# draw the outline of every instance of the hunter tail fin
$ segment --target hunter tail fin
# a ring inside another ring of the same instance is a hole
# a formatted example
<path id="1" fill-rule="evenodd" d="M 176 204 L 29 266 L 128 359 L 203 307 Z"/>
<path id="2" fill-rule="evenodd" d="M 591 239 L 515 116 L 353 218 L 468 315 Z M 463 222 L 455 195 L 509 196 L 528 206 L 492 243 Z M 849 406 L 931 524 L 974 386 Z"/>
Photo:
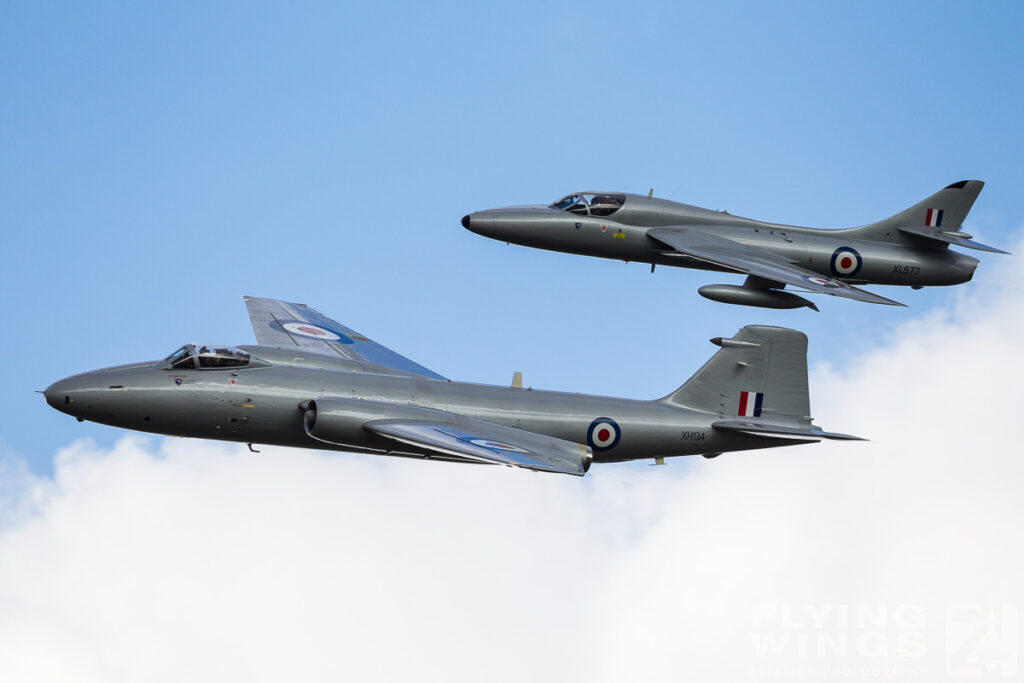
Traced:
<path id="1" fill-rule="evenodd" d="M 962 180 L 949 185 L 914 205 L 886 219 L 860 227 L 842 231 L 855 238 L 889 242 L 903 242 L 907 240 L 900 228 L 920 229 L 929 231 L 953 233 L 958 231 L 973 205 L 984 185 L 982 180 Z"/>

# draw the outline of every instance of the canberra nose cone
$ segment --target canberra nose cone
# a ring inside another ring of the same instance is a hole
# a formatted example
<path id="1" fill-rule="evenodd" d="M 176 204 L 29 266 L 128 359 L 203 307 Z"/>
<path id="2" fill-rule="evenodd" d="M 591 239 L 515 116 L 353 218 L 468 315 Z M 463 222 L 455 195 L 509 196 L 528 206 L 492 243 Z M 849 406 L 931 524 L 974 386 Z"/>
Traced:
<path id="1" fill-rule="evenodd" d="M 70 393 L 72 389 L 72 383 L 65 379 L 52 384 L 43 392 L 46 402 L 55 409 L 63 411 L 66 410 L 66 404 L 70 402 Z"/>
<path id="2" fill-rule="evenodd" d="M 464 228 L 469 229 L 471 226 L 471 216 L 467 214 L 461 218 L 461 223 Z"/>
<path id="3" fill-rule="evenodd" d="M 65 378 L 55 382 L 45 389 L 43 393 L 46 401 L 52 408 L 75 416 L 84 406 L 90 405 L 96 399 L 97 380 L 93 373 L 84 373 Z"/>

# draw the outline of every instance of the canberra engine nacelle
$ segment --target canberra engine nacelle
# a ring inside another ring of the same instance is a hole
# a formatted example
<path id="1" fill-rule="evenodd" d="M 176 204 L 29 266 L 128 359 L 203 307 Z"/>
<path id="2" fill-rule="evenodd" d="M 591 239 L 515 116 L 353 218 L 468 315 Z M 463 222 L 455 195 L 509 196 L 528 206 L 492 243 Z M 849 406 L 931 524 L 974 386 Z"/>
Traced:
<path id="1" fill-rule="evenodd" d="M 313 438 L 330 444 L 384 451 L 395 446 L 386 442 L 364 428 L 370 421 L 394 419 L 434 419 L 443 412 L 425 408 L 379 401 L 336 397 L 323 397 L 303 402 L 299 406 L 304 412 L 304 425 L 306 433 Z"/>
<path id="2" fill-rule="evenodd" d="M 716 302 L 768 308 L 777 309 L 791 309 L 803 307 L 808 307 L 814 310 L 818 310 L 817 305 L 805 298 L 784 290 L 721 284 L 714 284 L 700 287 L 697 292 L 702 296 Z"/>
<path id="3" fill-rule="evenodd" d="M 325 397 L 301 402 L 298 408 L 303 411 L 303 423 L 307 435 L 321 442 L 357 451 L 462 462 L 491 462 L 494 450 L 506 452 L 511 458 L 530 455 L 529 449 L 504 442 L 503 438 L 534 439 L 529 433 L 508 426 L 494 425 L 495 432 L 501 439 L 475 438 L 470 430 L 483 422 L 433 408 L 383 401 L 335 397 Z M 593 460 L 592 448 L 571 442 L 540 437 L 555 447 L 579 459 L 580 475 L 588 470 Z"/>

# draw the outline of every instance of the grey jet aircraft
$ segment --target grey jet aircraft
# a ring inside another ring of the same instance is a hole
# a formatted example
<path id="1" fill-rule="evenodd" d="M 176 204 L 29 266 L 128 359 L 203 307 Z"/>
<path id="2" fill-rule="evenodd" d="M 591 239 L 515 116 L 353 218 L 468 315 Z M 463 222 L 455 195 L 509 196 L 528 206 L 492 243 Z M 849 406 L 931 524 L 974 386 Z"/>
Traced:
<path id="1" fill-rule="evenodd" d="M 485 210 L 463 216 L 462 225 L 472 232 L 504 242 L 562 252 L 652 264 L 681 267 L 747 274 L 743 285 L 718 284 L 699 287 L 699 294 L 717 302 L 773 308 L 817 307 L 807 299 L 782 289 L 789 285 L 807 292 L 827 294 L 867 302 L 900 306 L 904 305 L 854 286 L 864 284 L 903 285 L 915 288 L 959 284 L 971 280 L 979 260 L 949 249 L 950 245 L 997 253 L 1008 253 L 975 241 L 959 229 L 985 183 L 978 180 L 964 180 L 952 184 L 911 207 L 884 220 L 860 227 L 845 229 L 817 229 L 764 222 L 653 197 L 619 192 L 581 192 L 570 194 L 548 206 L 523 206 Z"/>
<path id="2" fill-rule="evenodd" d="M 77 375 L 56 382 L 44 391 L 48 405 L 71 416 L 117 427 L 176 436 L 345 451 L 513 466 L 582 476 L 593 462 L 610 462 L 700 454 L 708 458 L 726 452 L 857 437 L 825 432 L 812 423 L 808 395 L 805 335 L 795 330 L 764 326 L 746 326 L 733 338 L 711 340 L 721 348 L 681 387 L 658 400 L 636 400 L 526 389 L 515 379 L 511 386 L 492 386 L 451 381 L 303 305 L 247 296 L 245 300 L 259 346 L 231 347 L 213 344 L 186 344 L 162 360 L 113 367 Z"/>

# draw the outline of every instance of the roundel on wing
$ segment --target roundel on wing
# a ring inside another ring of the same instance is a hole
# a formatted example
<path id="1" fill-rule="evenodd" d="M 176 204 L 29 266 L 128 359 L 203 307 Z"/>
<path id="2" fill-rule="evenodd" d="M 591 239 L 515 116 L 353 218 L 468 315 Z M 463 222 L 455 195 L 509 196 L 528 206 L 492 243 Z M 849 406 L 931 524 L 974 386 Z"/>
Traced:
<path id="1" fill-rule="evenodd" d="M 811 284 L 829 288 L 841 287 L 841 283 L 828 278 L 811 276 L 801 276 L 803 280 Z"/>
<path id="2" fill-rule="evenodd" d="M 844 246 L 836 249 L 833 254 L 830 261 L 830 268 L 832 273 L 840 277 L 851 277 L 857 274 L 861 269 L 863 262 L 859 253 L 853 248 Z"/>
<path id="3" fill-rule="evenodd" d="M 470 443 L 487 449 L 497 451 L 502 451 L 528 455 L 529 451 L 517 446 L 492 440 L 484 439 L 472 439 Z"/>
<path id="4" fill-rule="evenodd" d="M 618 425 L 613 419 L 606 417 L 599 417 L 592 422 L 589 427 L 587 433 L 587 443 L 594 451 L 604 451 L 612 448 L 619 442 L 621 435 L 621 431 Z"/>
<path id="5" fill-rule="evenodd" d="M 350 344 L 354 341 L 345 335 L 331 330 L 323 326 L 304 321 L 293 321 L 280 321 L 275 323 L 281 330 L 291 335 L 328 342 L 336 342 L 344 344 Z"/>

